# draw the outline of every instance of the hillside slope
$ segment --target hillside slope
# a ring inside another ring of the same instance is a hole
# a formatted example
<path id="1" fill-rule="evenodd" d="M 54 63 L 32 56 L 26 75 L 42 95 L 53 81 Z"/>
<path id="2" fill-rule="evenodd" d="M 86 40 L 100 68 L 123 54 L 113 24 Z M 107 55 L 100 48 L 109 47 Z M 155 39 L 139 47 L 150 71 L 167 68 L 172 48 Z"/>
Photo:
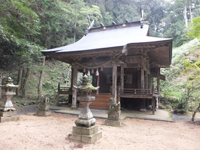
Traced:
<path id="1" fill-rule="evenodd" d="M 163 97 L 166 98 L 176 100 L 184 100 L 188 94 L 188 92 L 187 88 L 186 88 L 188 81 L 190 75 L 194 74 L 194 70 L 191 69 L 190 71 L 186 72 L 185 70 L 186 68 L 184 64 L 184 61 L 189 61 L 190 63 L 194 63 L 198 61 L 199 61 L 200 52 L 200 48 L 199 47 L 200 43 L 198 39 L 195 39 L 177 48 L 173 49 L 172 59 L 172 63 L 170 67 L 170 68 L 163 69 L 162 68 L 161 73 L 166 75 L 166 81 L 161 81 L 161 92 Z M 193 94 L 189 96 L 195 101 L 195 97 L 197 96 L 197 93 L 193 92 L 193 93 L 190 92 L 189 94 Z"/>

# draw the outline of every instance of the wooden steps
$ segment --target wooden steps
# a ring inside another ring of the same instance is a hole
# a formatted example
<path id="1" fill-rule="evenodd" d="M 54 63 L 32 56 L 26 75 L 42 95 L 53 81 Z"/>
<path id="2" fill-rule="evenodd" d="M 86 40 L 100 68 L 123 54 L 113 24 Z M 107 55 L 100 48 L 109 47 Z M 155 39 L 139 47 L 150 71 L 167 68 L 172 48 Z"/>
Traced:
<path id="1" fill-rule="evenodd" d="M 91 95 L 96 97 L 95 101 L 92 102 L 89 107 L 92 109 L 109 109 L 110 101 L 109 103 L 109 99 L 113 96 L 110 94 L 102 94 L 98 95 Z M 83 107 L 80 103 L 80 106 L 78 107 Z"/>

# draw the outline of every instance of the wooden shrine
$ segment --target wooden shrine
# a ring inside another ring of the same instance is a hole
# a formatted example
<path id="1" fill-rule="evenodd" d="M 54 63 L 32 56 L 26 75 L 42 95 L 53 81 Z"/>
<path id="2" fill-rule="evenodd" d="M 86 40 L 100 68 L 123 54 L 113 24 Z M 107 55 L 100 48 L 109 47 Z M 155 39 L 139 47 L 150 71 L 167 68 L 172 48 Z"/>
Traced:
<path id="1" fill-rule="evenodd" d="M 102 25 L 99 27 L 88 29 L 85 35 L 78 41 L 73 44 L 48 50 L 44 50 L 41 52 L 45 55 L 64 62 L 71 64 L 72 68 L 72 76 L 71 89 L 68 94 L 72 95 L 72 108 L 76 108 L 77 96 L 77 90 L 72 88 L 72 85 L 77 85 L 77 76 L 78 72 L 82 72 L 84 74 L 90 74 L 92 81 L 92 85 L 101 87 L 94 95 L 96 96 L 96 101 L 91 104 L 90 108 L 105 109 L 109 109 L 109 100 L 112 96 L 116 102 L 117 100 L 121 102 L 121 107 L 129 109 L 146 110 L 150 105 L 154 113 L 156 105 L 156 99 L 159 99 L 160 93 L 160 80 L 165 80 L 165 76 L 160 74 L 160 68 L 165 68 L 170 66 L 172 53 L 172 39 L 152 37 L 148 35 L 149 26 L 140 21 L 130 22 L 126 21 L 126 23 L 118 24 L 113 23 L 112 25 L 106 26 Z"/>

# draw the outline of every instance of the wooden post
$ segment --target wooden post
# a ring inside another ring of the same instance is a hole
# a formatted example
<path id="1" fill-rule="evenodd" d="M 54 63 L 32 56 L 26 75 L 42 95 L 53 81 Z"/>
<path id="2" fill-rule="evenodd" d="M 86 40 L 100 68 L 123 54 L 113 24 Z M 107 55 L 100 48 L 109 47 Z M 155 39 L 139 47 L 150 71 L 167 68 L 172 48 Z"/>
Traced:
<path id="1" fill-rule="evenodd" d="M 60 81 L 58 84 L 57 94 L 57 98 L 56 102 L 58 103 L 56 103 L 58 107 L 59 105 L 59 97 L 60 85 Z"/>
<path id="2" fill-rule="evenodd" d="M 151 91 L 153 95 L 154 93 L 154 86 L 153 81 L 153 77 L 151 75 Z"/>
<path id="3" fill-rule="evenodd" d="M 160 79 L 157 75 L 157 92 L 159 96 L 160 94 Z"/>
<path id="4" fill-rule="evenodd" d="M 148 89 L 148 73 L 149 72 L 145 71 L 145 89 Z"/>
<path id="5" fill-rule="evenodd" d="M 113 66 L 112 71 L 112 93 L 114 100 L 115 104 L 116 103 L 117 95 L 117 65 L 115 61 L 113 61 L 113 63 L 112 68 Z"/>
<path id="6" fill-rule="evenodd" d="M 152 100 L 152 113 L 154 116 L 155 112 L 155 97 L 153 97 Z"/>
<path id="7" fill-rule="evenodd" d="M 77 104 L 77 90 L 76 89 L 72 87 L 72 104 L 71 108 L 74 109 L 78 108 L 77 107 L 76 102 Z M 76 87 L 77 83 L 77 75 L 78 71 L 77 66 L 73 66 L 73 82 L 72 86 L 75 85 Z"/>
<path id="8" fill-rule="evenodd" d="M 142 94 L 144 90 L 144 70 L 145 69 L 141 68 L 141 84 Z"/>
<path id="9" fill-rule="evenodd" d="M 137 71 L 137 88 L 140 89 L 141 89 L 141 72 L 139 68 Z"/>
<path id="10" fill-rule="evenodd" d="M 148 89 L 151 90 L 151 77 L 149 73 L 148 76 Z"/>
<path id="11" fill-rule="evenodd" d="M 121 65 L 121 79 L 120 77 L 121 81 L 121 86 L 120 90 L 123 91 L 124 91 L 124 67 L 125 66 Z"/>

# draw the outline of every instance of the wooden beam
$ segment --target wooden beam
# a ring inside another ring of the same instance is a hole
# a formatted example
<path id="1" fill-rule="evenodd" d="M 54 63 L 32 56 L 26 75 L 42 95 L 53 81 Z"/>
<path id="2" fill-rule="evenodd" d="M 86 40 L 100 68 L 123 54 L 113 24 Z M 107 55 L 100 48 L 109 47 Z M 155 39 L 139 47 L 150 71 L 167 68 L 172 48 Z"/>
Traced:
<path id="1" fill-rule="evenodd" d="M 157 77 L 160 79 L 165 81 L 166 80 L 165 75 L 159 74 L 151 73 L 151 76 L 158 78 Z"/>

